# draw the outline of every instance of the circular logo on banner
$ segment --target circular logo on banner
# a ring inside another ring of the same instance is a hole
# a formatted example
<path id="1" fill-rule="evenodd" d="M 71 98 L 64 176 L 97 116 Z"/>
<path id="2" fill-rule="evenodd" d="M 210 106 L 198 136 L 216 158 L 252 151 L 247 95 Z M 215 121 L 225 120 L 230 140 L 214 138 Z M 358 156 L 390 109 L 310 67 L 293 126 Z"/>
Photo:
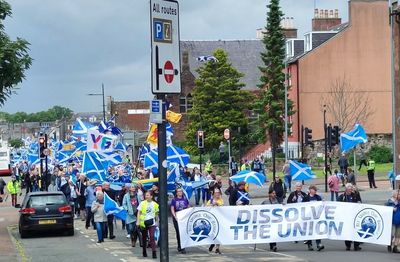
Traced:
<path id="1" fill-rule="evenodd" d="M 356 216 L 354 220 L 354 228 L 356 229 L 359 236 L 360 237 L 364 239 L 372 238 L 379 239 L 383 232 L 384 227 L 383 223 L 383 219 L 379 212 L 374 209 L 370 208 L 365 208 L 360 211 Z"/>
<path id="2" fill-rule="evenodd" d="M 165 62 L 164 69 L 164 77 L 166 81 L 168 84 L 172 83 L 172 82 L 174 78 L 174 70 L 172 62 L 168 60 L 168 61 Z"/>
<path id="3" fill-rule="evenodd" d="M 195 212 L 191 214 L 188 220 L 187 229 L 187 233 L 191 239 L 195 242 L 199 242 L 205 239 L 209 238 L 213 240 L 218 236 L 219 230 L 219 224 L 215 216 L 211 213 L 207 211 L 201 210 Z"/>

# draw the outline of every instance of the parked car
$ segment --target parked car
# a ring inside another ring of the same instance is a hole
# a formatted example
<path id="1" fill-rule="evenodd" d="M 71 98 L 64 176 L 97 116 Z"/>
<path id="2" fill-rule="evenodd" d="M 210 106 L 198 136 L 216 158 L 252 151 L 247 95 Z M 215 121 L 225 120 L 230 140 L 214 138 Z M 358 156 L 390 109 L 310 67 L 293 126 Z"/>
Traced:
<path id="1" fill-rule="evenodd" d="M 65 232 L 70 236 L 74 235 L 74 222 L 73 209 L 62 192 L 31 192 L 25 196 L 20 208 L 19 231 L 21 238 L 24 238 L 28 236 L 30 232 L 35 231 L 59 230 Z"/>

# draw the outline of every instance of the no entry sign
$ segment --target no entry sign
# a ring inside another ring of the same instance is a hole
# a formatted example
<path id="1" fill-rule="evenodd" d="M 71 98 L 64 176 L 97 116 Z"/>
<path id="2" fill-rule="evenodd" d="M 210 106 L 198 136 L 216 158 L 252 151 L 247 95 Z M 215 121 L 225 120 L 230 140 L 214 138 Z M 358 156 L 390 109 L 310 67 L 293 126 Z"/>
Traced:
<path id="1" fill-rule="evenodd" d="M 179 26 L 179 6 L 177 1 L 169 0 L 150 0 L 151 41 L 152 49 L 152 90 L 153 94 L 168 94 L 181 93 L 180 69 Z"/>

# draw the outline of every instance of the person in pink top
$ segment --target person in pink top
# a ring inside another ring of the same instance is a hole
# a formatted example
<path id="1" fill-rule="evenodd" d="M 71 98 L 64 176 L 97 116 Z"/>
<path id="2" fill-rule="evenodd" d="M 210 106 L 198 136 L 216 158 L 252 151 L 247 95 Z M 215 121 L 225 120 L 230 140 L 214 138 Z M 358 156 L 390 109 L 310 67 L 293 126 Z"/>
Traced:
<path id="1" fill-rule="evenodd" d="M 333 174 L 328 178 L 328 183 L 329 189 L 331 193 L 331 201 L 336 201 L 338 197 L 339 186 L 340 180 L 338 176 L 337 175 L 338 171 L 336 169 Z"/>

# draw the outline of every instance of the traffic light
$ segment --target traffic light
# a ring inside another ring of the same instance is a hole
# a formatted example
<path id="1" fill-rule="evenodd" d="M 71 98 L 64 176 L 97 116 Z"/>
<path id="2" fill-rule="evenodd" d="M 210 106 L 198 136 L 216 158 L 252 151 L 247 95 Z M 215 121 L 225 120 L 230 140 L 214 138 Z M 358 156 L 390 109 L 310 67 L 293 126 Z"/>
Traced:
<path id="1" fill-rule="evenodd" d="M 339 145 L 340 139 L 340 132 L 341 128 L 340 130 L 339 126 L 334 126 L 333 128 L 333 132 L 334 136 L 333 137 L 335 140 L 335 144 L 338 145 Z"/>
<path id="2" fill-rule="evenodd" d="M 306 127 L 305 129 L 304 127 L 304 143 L 306 146 L 309 145 L 313 145 L 312 136 L 312 129 Z"/>
<path id="3" fill-rule="evenodd" d="M 200 130 L 198 131 L 197 132 L 197 147 L 200 149 L 204 149 L 204 131 Z"/>
<path id="4" fill-rule="evenodd" d="M 42 136 L 39 136 L 39 156 L 42 160 L 43 159 L 46 157 L 44 150 L 45 151 L 46 148 L 47 150 L 47 145 L 46 136 L 40 135 Z"/>
<path id="5" fill-rule="evenodd" d="M 327 132 L 328 136 L 328 144 L 330 149 L 335 146 L 339 144 L 340 132 L 341 129 L 337 126 L 333 126 L 333 127 L 330 125 L 329 124 Z"/>

